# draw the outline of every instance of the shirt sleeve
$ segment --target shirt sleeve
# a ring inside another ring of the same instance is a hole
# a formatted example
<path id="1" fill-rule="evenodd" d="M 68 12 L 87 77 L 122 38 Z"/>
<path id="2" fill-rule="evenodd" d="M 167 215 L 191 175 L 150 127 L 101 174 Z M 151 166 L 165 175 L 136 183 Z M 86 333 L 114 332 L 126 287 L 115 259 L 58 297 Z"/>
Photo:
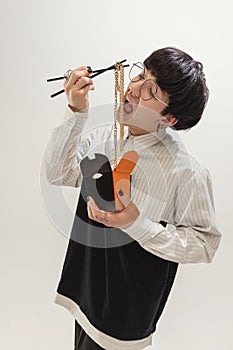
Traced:
<path id="1" fill-rule="evenodd" d="M 79 164 L 90 148 L 101 137 L 105 137 L 107 131 L 105 126 L 105 134 L 101 134 L 101 130 L 94 128 L 83 136 L 83 129 L 86 123 L 88 117 L 88 113 L 84 113 L 74 112 L 67 106 L 64 117 L 64 120 L 62 124 L 53 129 L 51 137 L 45 151 L 44 165 L 45 165 L 46 178 L 50 184 L 67 186 L 78 187 L 81 185 L 82 180 L 82 176 Z"/>
<path id="2" fill-rule="evenodd" d="M 136 220 L 130 225 L 123 230 L 133 238 L 138 241 L 141 246 L 148 251 L 165 259 L 181 263 L 210 263 L 212 260 L 219 245 L 222 236 L 217 227 L 216 222 L 212 186 L 209 173 L 206 169 L 202 169 L 194 174 L 179 190 L 176 197 L 174 214 L 175 218 L 175 224 L 168 223 L 166 227 L 162 226 L 160 223 L 147 218 L 146 214 L 142 210 Z"/>

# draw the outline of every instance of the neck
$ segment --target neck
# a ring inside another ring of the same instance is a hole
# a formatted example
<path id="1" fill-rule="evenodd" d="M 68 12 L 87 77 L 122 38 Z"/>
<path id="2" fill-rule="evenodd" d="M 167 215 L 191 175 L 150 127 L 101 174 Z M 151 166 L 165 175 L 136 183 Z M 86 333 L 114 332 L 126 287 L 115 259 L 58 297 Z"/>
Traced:
<path id="1" fill-rule="evenodd" d="M 129 126 L 128 128 L 128 132 L 129 131 L 131 135 L 136 136 L 145 135 L 143 134 L 148 134 L 149 132 L 143 129 L 137 128 L 138 127 L 133 127 Z"/>

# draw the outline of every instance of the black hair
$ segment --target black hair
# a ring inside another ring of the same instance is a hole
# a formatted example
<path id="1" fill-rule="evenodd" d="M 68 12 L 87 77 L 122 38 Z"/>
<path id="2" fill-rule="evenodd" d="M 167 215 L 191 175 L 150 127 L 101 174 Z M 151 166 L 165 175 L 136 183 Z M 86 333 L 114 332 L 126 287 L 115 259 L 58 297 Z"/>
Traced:
<path id="1" fill-rule="evenodd" d="M 161 114 L 164 116 L 170 114 L 177 118 L 178 122 L 172 126 L 177 130 L 182 130 L 189 129 L 198 123 L 201 118 L 209 97 L 209 90 L 206 85 L 206 81 L 203 69 L 203 64 L 195 60 L 189 55 L 181 50 L 174 47 L 166 47 L 155 51 L 144 61 L 145 67 L 154 75 L 158 84 L 162 91 L 168 93 L 169 99 L 169 107 L 166 107 Z"/>

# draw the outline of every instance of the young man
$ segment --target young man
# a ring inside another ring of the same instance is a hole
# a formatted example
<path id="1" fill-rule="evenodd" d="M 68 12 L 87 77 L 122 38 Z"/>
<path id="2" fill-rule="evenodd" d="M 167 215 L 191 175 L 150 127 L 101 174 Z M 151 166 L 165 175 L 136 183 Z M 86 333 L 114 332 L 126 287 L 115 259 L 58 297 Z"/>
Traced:
<path id="1" fill-rule="evenodd" d="M 221 234 L 216 226 L 211 180 L 208 171 L 189 155 L 176 136 L 175 130 L 184 130 L 192 128 L 200 119 L 207 102 L 209 93 L 207 88 L 202 64 L 194 60 L 187 54 L 177 48 L 167 47 L 154 52 L 142 63 L 135 63 L 130 70 L 130 82 L 125 92 L 124 113 L 124 149 L 121 155 L 130 150 L 137 150 L 139 158 L 131 176 L 131 194 L 130 199 L 123 191 L 119 182 L 118 187 L 119 198 L 124 208 L 119 212 L 105 211 L 98 207 L 93 198 L 88 198 L 88 189 L 84 186 L 79 164 L 87 155 L 92 155 L 97 150 L 106 155 L 110 161 L 113 157 L 113 125 L 94 128 L 85 135 L 81 135 L 88 116 L 88 91 L 94 89 L 93 82 L 85 66 L 75 69 L 64 85 L 69 103 L 65 122 L 53 131 L 45 162 L 47 178 L 50 184 L 81 187 L 78 205 L 55 302 L 65 307 L 75 318 L 75 349 L 142 349 L 152 344 L 152 337 L 171 290 L 179 263 L 211 263 L 221 239 Z"/>

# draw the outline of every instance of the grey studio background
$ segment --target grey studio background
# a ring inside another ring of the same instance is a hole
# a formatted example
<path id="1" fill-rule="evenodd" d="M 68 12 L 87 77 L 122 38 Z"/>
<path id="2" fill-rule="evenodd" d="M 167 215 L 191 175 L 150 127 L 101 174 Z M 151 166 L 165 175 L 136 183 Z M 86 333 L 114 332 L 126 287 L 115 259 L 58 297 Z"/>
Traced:
<path id="1" fill-rule="evenodd" d="M 212 176 L 217 220 L 223 237 L 220 247 L 212 264 L 181 265 L 166 308 L 159 322 L 152 349 L 159 350 L 220 350 L 231 350 L 233 345 L 232 336 L 233 313 L 232 302 L 233 289 L 232 276 L 232 249 L 233 245 L 232 222 L 232 179 L 233 175 L 232 152 L 232 64 L 233 56 L 231 32 L 232 6 L 231 1 L 200 1 L 190 2 L 183 0 L 161 2 L 151 1 L 60 1 L 17 1 L 11 0 L 1 3 L 1 148 L 1 239 L 0 250 L 1 268 L 0 348 L 6 350 L 16 349 L 31 350 L 55 350 L 73 349 L 74 323 L 72 316 L 64 309 L 53 303 L 68 241 L 52 222 L 47 212 L 41 193 L 41 161 L 52 130 L 62 122 L 67 100 L 64 94 L 54 99 L 49 98 L 50 94 L 62 88 L 62 82 L 46 84 L 46 79 L 62 74 L 68 69 L 88 64 L 95 68 L 105 67 L 120 59 L 126 58 L 131 62 L 143 60 L 154 50 L 169 45 L 176 46 L 191 54 L 194 58 L 203 62 L 210 91 L 210 99 L 202 121 L 191 131 L 180 134 L 190 152 L 207 166 Z M 95 79 L 95 91 L 90 93 L 90 103 L 92 107 L 113 103 L 113 74 L 109 72 Z M 62 187 L 62 191 L 71 209 L 75 209 L 78 193 L 78 189 Z M 92 125 L 97 121 L 93 119 L 88 122 Z"/>

